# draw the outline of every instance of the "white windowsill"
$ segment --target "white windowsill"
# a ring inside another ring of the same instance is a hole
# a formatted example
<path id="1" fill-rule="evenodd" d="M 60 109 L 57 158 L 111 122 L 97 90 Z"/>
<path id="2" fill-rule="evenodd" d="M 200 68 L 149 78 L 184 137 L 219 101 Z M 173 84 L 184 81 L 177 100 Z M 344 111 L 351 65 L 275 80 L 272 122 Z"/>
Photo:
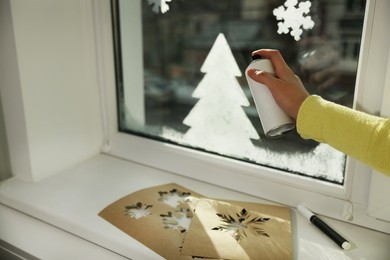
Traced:
<path id="1" fill-rule="evenodd" d="M 265 203 L 264 200 L 197 181 L 130 162 L 103 155 L 99 155 L 64 172 L 37 182 L 25 182 L 14 178 L 0 183 L 0 202 L 10 207 L 25 213 L 44 222 L 30 224 L 39 227 L 50 224 L 123 256 L 133 259 L 162 259 L 158 255 L 101 218 L 97 215 L 103 208 L 120 198 L 133 192 L 147 187 L 174 182 L 212 198 L 239 200 Z M 341 250 L 331 240 L 321 233 L 293 210 L 293 220 L 294 253 L 296 259 L 318 259 L 319 254 L 324 259 L 390 259 L 390 235 L 378 232 L 327 218 L 325 220 L 352 242 L 353 246 L 352 251 L 346 252 Z M 18 241 L 18 235 L 23 241 L 29 238 L 36 239 L 38 234 L 29 234 L 15 228 L 15 232 L 0 233 L 0 239 Z M 1 218 L 0 226 L 14 225 L 12 218 Z M 24 215 L 18 218 L 25 225 L 33 219 Z M 21 214 L 7 208 L 8 216 Z M 90 247 L 87 242 L 83 247 Z M 97 254 L 103 249 L 96 249 Z M 87 241 L 81 240 L 80 245 Z M 73 256 L 69 249 L 69 256 Z M 29 248 L 20 248 L 25 251 Z M 76 241 L 80 238 L 74 237 Z"/>

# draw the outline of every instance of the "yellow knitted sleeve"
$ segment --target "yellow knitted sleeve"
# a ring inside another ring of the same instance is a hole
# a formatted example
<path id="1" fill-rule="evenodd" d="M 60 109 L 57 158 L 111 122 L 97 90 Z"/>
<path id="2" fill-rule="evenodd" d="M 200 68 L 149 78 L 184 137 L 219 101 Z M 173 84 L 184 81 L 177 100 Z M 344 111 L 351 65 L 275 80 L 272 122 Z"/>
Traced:
<path id="1" fill-rule="evenodd" d="M 329 144 L 340 151 L 365 163 L 371 166 L 377 170 L 389 176 L 390 176 L 390 119 L 383 118 L 370 115 L 327 101 L 316 95 L 312 95 L 305 100 L 299 111 L 297 121 L 297 131 L 303 138 L 316 140 L 316 141 Z"/>

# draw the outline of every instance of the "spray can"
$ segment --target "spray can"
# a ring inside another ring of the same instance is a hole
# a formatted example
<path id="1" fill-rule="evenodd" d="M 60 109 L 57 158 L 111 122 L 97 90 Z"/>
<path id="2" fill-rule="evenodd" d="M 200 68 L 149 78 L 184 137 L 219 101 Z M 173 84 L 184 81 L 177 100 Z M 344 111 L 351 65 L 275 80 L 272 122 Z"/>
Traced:
<path id="1" fill-rule="evenodd" d="M 275 71 L 273 66 L 270 60 L 266 59 L 261 59 L 259 56 L 255 55 L 252 62 L 250 63 L 245 72 L 246 78 L 250 88 L 256 108 L 258 114 L 266 137 L 273 138 L 282 136 L 285 133 L 295 128 L 295 121 L 289 116 L 278 106 L 271 93 L 267 86 L 253 80 L 247 74 L 248 69 L 255 69 L 267 72 L 275 76 Z"/>

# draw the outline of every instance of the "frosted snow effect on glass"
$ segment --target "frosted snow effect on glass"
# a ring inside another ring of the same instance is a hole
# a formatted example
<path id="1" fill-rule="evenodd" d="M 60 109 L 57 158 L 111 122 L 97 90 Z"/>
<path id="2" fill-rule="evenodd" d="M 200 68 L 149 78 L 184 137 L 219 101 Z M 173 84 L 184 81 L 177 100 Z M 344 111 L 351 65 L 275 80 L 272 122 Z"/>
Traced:
<path id="1" fill-rule="evenodd" d="M 239 153 L 247 153 L 255 148 L 250 139 L 259 139 L 260 137 L 245 113 L 242 107 L 250 104 L 236 78 L 242 75 L 224 35 L 220 33 L 217 38 L 201 68 L 201 72 L 206 73 L 191 96 L 198 99 L 198 101 L 184 120 L 184 124 L 191 127 L 184 136 L 185 141 L 192 145 L 207 149 L 216 150 L 222 153 L 233 150 Z"/>
<path id="2" fill-rule="evenodd" d="M 315 23 L 308 14 L 310 13 L 311 1 L 305 1 L 298 4 L 298 0 L 286 0 L 285 4 L 273 10 L 273 13 L 277 20 L 284 20 L 278 23 L 278 34 L 286 34 L 290 33 L 291 37 L 292 35 L 296 41 L 299 41 L 303 32 L 302 28 L 306 30 L 312 29 Z"/>
<path id="3" fill-rule="evenodd" d="M 270 150 L 265 147 L 255 147 L 245 153 L 240 153 L 234 150 L 229 150 L 209 149 L 211 151 L 238 158 L 244 158 L 250 161 L 263 165 L 267 165 L 284 170 L 288 171 L 304 173 L 309 176 L 317 177 L 321 177 L 330 181 L 334 181 L 340 183 L 344 180 L 343 176 L 345 163 L 345 155 L 337 150 L 326 144 L 320 144 L 311 151 L 303 154 L 299 153 L 284 152 L 275 152 Z M 174 129 L 165 127 L 161 136 L 169 140 L 181 143 L 184 145 L 194 145 L 185 141 L 184 135 Z M 227 141 L 230 142 L 232 146 L 240 147 L 240 142 L 234 138 Z"/>
<path id="4" fill-rule="evenodd" d="M 168 6 L 167 2 L 171 2 L 173 0 L 148 0 L 148 4 L 153 6 L 152 8 L 153 12 L 158 13 L 161 11 L 161 13 L 167 13 L 165 12 L 169 11 L 169 4 Z"/>
<path id="5" fill-rule="evenodd" d="M 230 48 L 223 34 L 219 34 L 204 63 L 201 70 L 205 75 L 194 91 L 192 96 L 198 100 L 183 122 L 191 128 L 184 134 L 170 128 L 164 128 L 161 137 L 186 145 L 200 148 L 220 154 L 238 158 L 243 158 L 256 163 L 294 172 L 301 172 L 312 176 L 321 177 L 338 182 L 343 182 L 344 162 L 344 154 L 325 144 L 320 144 L 310 152 L 304 154 L 287 152 L 276 152 L 263 147 L 256 147 L 251 140 L 259 140 L 260 137 L 243 110 L 242 106 L 248 106 L 249 102 L 236 79 L 243 74 L 238 67 Z"/>
<path id="6" fill-rule="evenodd" d="M 157 14 L 161 11 L 163 14 L 169 11 L 169 7 L 168 2 L 170 2 L 173 0 L 148 0 L 148 4 L 153 6 L 152 10 Z"/>

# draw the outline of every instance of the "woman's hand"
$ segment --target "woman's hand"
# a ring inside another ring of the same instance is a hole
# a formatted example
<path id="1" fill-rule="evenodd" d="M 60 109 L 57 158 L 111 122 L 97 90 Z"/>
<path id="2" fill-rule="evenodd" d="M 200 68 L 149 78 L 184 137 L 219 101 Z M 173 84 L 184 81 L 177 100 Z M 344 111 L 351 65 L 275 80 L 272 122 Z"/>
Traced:
<path id="1" fill-rule="evenodd" d="M 301 105 L 305 99 L 309 96 L 309 94 L 303 85 L 300 79 L 289 67 L 278 50 L 266 49 L 261 49 L 253 52 L 251 56 L 258 55 L 262 58 L 271 60 L 275 70 L 276 77 L 266 72 L 254 69 L 248 70 L 248 75 L 254 80 L 267 86 L 272 94 L 276 102 L 282 110 L 294 119 L 296 119 Z"/>

